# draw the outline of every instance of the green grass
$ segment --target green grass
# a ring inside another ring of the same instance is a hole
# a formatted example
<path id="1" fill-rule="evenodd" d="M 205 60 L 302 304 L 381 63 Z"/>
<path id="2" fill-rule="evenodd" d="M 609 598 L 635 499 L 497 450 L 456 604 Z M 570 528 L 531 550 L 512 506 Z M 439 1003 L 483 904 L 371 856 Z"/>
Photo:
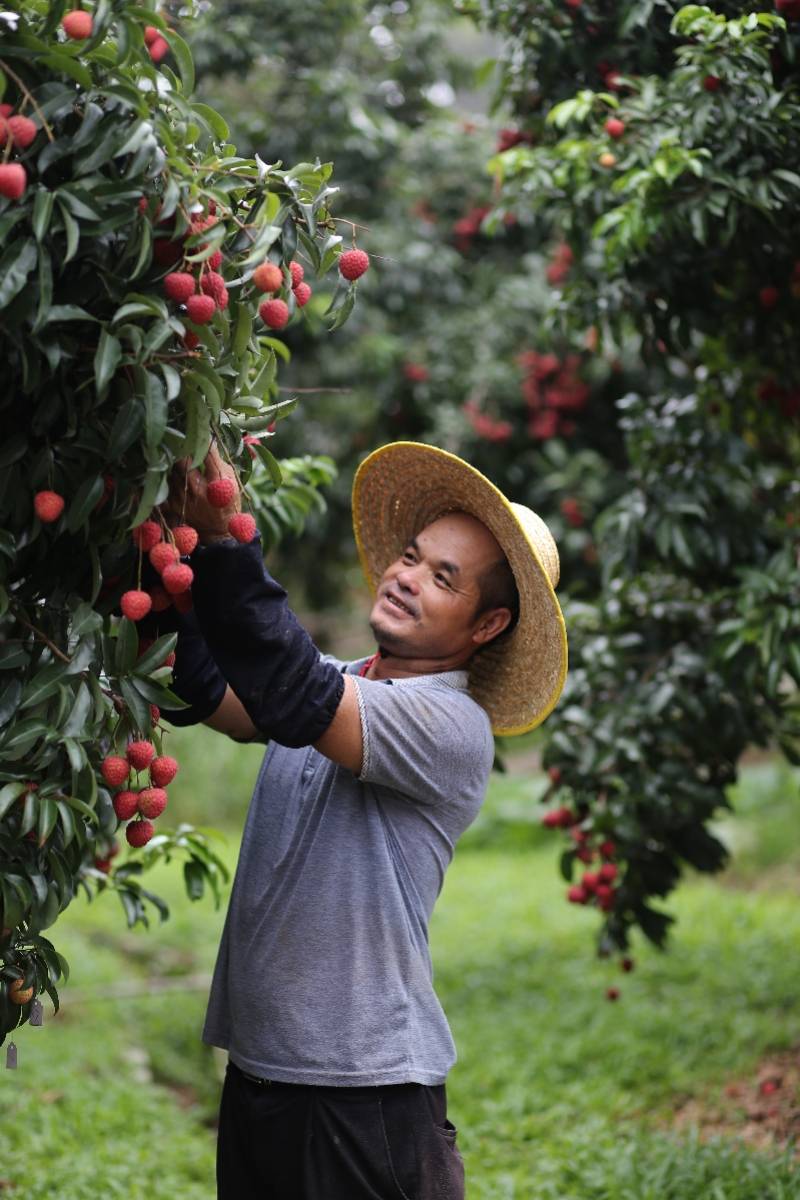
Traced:
<path id="1" fill-rule="evenodd" d="M 734 795 L 737 813 L 719 831 L 741 850 L 734 869 L 719 880 L 687 880 L 670 906 L 679 919 L 668 954 L 637 946 L 636 969 L 630 976 L 592 954 L 593 915 L 566 904 L 555 866 L 559 838 L 539 830 L 535 818 L 541 778 L 495 777 L 484 813 L 460 846 L 432 924 L 432 944 L 437 986 L 459 1047 L 459 1061 L 448 1082 L 450 1105 L 467 1165 L 470 1200 L 788 1200 L 800 1196 L 800 1175 L 786 1158 L 747 1150 L 731 1139 L 705 1144 L 670 1133 L 671 1108 L 687 1096 L 714 1097 L 728 1077 L 754 1073 L 760 1054 L 800 1042 L 796 957 L 800 928 L 796 881 L 800 852 L 798 774 L 764 764 L 750 770 Z M 53 932 L 73 968 L 61 1015 L 17 1034 L 21 1068 L 1 1075 L 0 1179 L 16 1184 L 2 1194 L 71 1200 L 100 1196 L 213 1200 L 214 1115 L 219 1093 L 219 1063 L 200 1040 L 206 992 L 223 916 L 209 901 L 189 904 L 176 870 L 161 869 L 147 882 L 170 901 L 173 919 L 148 931 L 127 931 L 113 896 L 74 904 Z M 199 822 L 238 816 L 262 751 L 183 731 L 171 746 L 183 764 L 171 812 Z M 612 982 L 623 992 L 616 1005 L 604 998 Z M 224 852 L 234 862 L 235 834 Z"/>

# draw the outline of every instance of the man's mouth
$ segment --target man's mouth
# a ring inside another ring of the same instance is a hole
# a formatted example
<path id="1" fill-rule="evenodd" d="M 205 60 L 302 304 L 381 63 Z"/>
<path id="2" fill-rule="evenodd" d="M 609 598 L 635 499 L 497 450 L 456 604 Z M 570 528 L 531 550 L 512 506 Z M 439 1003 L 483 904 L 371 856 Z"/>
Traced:
<path id="1" fill-rule="evenodd" d="M 384 596 L 384 600 L 402 612 L 413 617 L 416 615 L 413 610 L 406 605 L 392 592 L 387 592 Z"/>

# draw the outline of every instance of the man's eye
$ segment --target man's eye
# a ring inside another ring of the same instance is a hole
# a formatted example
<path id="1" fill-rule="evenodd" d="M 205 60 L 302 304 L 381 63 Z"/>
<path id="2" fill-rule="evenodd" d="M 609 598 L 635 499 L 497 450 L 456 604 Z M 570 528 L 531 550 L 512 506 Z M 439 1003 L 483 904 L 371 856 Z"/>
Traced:
<path id="1" fill-rule="evenodd" d="M 411 551 L 406 551 L 402 556 L 403 560 L 405 561 L 414 562 L 414 556 Z"/>
<path id="2" fill-rule="evenodd" d="M 438 571 L 435 575 L 435 579 L 440 582 L 444 583 L 448 587 L 450 586 L 450 582 L 449 578 L 442 573 Z"/>

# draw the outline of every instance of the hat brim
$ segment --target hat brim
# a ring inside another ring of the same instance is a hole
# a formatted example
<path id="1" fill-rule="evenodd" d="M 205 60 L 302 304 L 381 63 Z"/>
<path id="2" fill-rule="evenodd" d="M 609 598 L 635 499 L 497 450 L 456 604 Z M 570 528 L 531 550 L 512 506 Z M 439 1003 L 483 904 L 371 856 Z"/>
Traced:
<path id="1" fill-rule="evenodd" d="M 515 577 L 520 599 L 520 616 L 514 631 L 476 653 L 469 665 L 470 694 L 487 710 L 494 734 L 507 737 L 533 730 L 552 711 L 562 691 L 567 671 L 567 643 L 565 623 L 550 577 L 558 578 L 557 553 L 545 525 L 528 510 L 519 509 L 534 519 L 525 528 L 514 507 L 496 486 L 467 462 L 448 452 L 423 443 L 396 442 L 377 449 L 361 463 L 354 478 L 352 503 L 355 538 L 362 567 L 373 595 L 386 568 L 400 556 L 412 537 L 446 512 L 463 511 L 475 516 L 492 532 L 507 558 Z M 549 553 L 556 561 L 549 560 L 550 576 L 544 562 Z"/>

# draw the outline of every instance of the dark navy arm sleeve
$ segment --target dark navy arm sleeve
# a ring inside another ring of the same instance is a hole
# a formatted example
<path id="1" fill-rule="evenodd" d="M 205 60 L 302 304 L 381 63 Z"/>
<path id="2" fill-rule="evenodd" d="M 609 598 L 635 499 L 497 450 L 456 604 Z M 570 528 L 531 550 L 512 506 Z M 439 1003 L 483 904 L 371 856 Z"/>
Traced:
<path id="1" fill-rule="evenodd" d="M 225 541 L 199 547 L 191 558 L 195 577 L 192 589 L 195 611 L 201 632 L 221 674 L 235 692 L 259 732 L 283 745 L 297 747 L 312 744 L 326 731 L 335 714 L 344 691 L 344 679 L 337 665 L 320 660 L 320 652 L 289 606 L 285 589 L 270 576 L 264 565 L 259 540 L 247 544 Z"/>

